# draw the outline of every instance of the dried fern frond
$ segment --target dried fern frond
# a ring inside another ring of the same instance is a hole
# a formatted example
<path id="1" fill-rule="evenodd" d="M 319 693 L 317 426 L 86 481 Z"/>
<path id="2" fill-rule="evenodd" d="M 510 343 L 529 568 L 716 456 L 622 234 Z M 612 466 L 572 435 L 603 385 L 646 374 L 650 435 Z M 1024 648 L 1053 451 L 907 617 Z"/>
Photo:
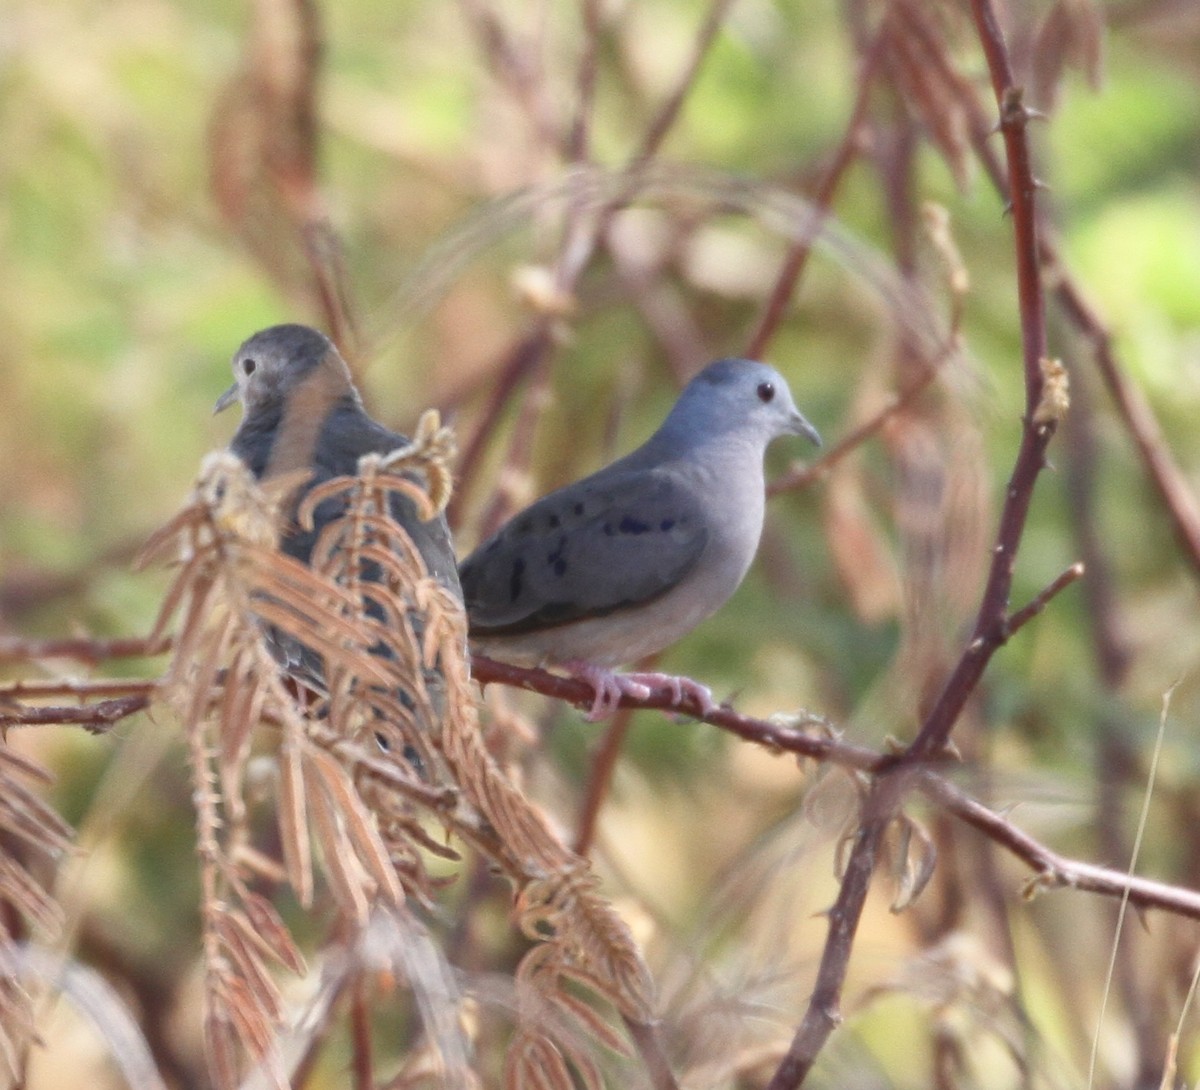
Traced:
<path id="1" fill-rule="evenodd" d="M 439 884 L 425 866 L 429 854 L 457 859 L 454 849 L 431 834 L 430 819 L 482 852 L 515 884 L 517 925 L 537 942 L 518 970 L 518 1041 L 513 1070 L 558 1055 L 547 1071 L 573 1071 L 589 1085 L 600 1085 L 592 1046 L 622 1051 L 624 1036 L 578 990 L 606 999 L 625 1019 L 647 1024 L 651 1008 L 650 978 L 627 927 L 598 893 L 588 865 L 560 842 L 545 819 L 506 777 L 482 741 L 470 679 L 462 601 L 429 573 L 409 534 L 393 517 L 395 495 L 405 496 L 423 517 L 433 517 L 448 498 L 451 437 L 434 415 L 424 416 L 413 443 L 390 456 L 363 458 L 358 474 L 313 486 L 295 506 L 298 524 L 311 530 L 318 505 L 335 500 L 340 516 L 324 521 L 306 567 L 278 550 L 276 529 L 296 490 L 294 479 L 261 490 L 238 460 L 223 454 L 207 460 L 189 505 L 150 542 L 151 554 L 173 556 L 178 571 L 164 603 L 159 630 L 175 618 L 174 654 L 161 691 L 184 721 L 195 782 L 207 988 L 206 1031 L 214 1078 L 220 1087 L 232 1086 L 248 1056 L 276 1086 L 286 1080 L 278 1045 L 285 1010 L 273 970 L 303 971 L 301 955 L 271 904 L 250 886 L 266 870 L 256 864 L 244 791 L 247 763 L 261 724 L 269 724 L 277 738 L 280 836 L 285 874 L 303 905 L 312 904 L 316 862 L 349 928 L 364 930 L 381 905 L 398 909 L 409 895 L 431 905 Z"/>
<path id="2" fill-rule="evenodd" d="M 522 988 L 533 998 L 517 1008 L 534 1019 L 520 1031 L 531 1039 L 546 1039 L 531 1050 L 554 1049 L 544 1012 L 555 1007 L 559 1026 L 570 1020 L 592 1040 L 619 1050 L 623 1038 L 565 987 L 570 981 L 608 999 L 627 1019 L 649 1022 L 652 990 L 647 970 L 625 924 L 598 893 L 587 863 L 562 844 L 543 817 L 507 778 L 484 746 L 469 680 L 464 612 L 459 601 L 425 572 L 420 556 L 390 517 L 389 493 L 396 490 L 411 497 L 412 482 L 385 470 L 401 466 L 399 455 L 378 461 L 363 459 L 358 478 L 328 482 L 307 499 L 301 510 L 334 496 L 346 502 L 346 515 L 328 528 L 314 553 L 314 564 L 344 585 L 351 586 L 384 617 L 375 651 L 401 664 L 418 653 L 419 668 L 405 672 L 402 683 L 412 712 L 392 720 L 404 743 L 417 751 L 428 780 L 454 790 L 436 811 L 448 828 L 482 851 L 515 883 L 517 925 L 542 944 L 531 951 L 521 969 Z M 360 768 L 359 791 L 370 798 L 384 830 L 400 834 L 388 839 L 394 856 L 404 867 L 412 867 L 412 801 L 394 794 L 366 768 Z M 582 1073 L 588 1062 L 578 1048 L 571 1064 Z M 360 688 L 350 691 L 368 702 L 379 699 Z M 330 693 L 347 689 L 330 681 Z"/>
<path id="3" fill-rule="evenodd" d="M 362 924 L 375 897 L 400 903 L 403 893 L 371 817 L 357 797 L 343 768 L 311 737 L 310 701 L 291 686 L 277 659 L 295 644 L 355 675 L 361 685 L 393 685 L 396 672 L 369 651 L 375 633 L 357 620 L 352 594 L 276 549 L 278 513 L 294 482 L 262 491 L 238 459 L 220 454 L 207 459 L 189 505 L 150 541 L 149 556 L 173 550 L 178 570 L 160 615 L 159 630 L 176 618 L 174 652 L 160 692 L 184 722 L 194 781 L 203 895 L 202 914 L 207 982 L 205 1028 L 214 1077 L 220 1086 L 236 1085 L 243 1053 L 263 1063 L 273 1083 L 287 1085 L 274 1045 L 284 1009 L 270 970 L 275 966 L 303 971 L 303 958 L 271 905 L 250 889 L 250 834 L 244 788 L 255 727 L 269 720 L 280 733 L 280 825 L 286 873 L 302 904 L 312 903 L 314 830 L 336 901 Z"/>
<path id="4" fill-rule="evenodd" d="M 49 937 L 57 934 L 63 925 L 62 909 L 30 872 L 30 856 L 54 860 L 70 849 L 72 829 L 26 785 L 29 778 L 48 784 L 50 776 L 40 765 L 12 751 L 0 733 L 0 903 L 10 910 L 0 914 L 0 1067 L 6 1068 L 13 1081 L 21 1081 L 22 1057 L 35 1032 L 30 993 L 22 982 L 24 960 L 17 947 L 17 935 L 10 933 L 5 921 L 12 920 L 14 912 Z"/>

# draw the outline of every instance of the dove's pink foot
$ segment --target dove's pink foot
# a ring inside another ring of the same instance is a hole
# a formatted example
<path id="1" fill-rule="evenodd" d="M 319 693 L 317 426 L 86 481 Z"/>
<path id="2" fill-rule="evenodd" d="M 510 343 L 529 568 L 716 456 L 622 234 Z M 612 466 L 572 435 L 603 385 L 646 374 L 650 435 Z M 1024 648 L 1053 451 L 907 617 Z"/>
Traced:
<path id="1" fill-rule="evenodd" d="M 590 722 L 597 722 L 611 717 L 616 711 L 623 696 L 627 695 L 635 699 L 644 700 L 650 695 L 650 689 L 634 675 L 618 673 L 586 662 L 573 661 L 561 664 L 571 675 L 585 681 L 593 687 L 595 694 L 593 703 L 585 718 Z"/>
<path id="2" fill-rule="evenodd" d="M 709 688 L 688 678 L 654 672 L 642 672 L 622 675 L 626 678 L 649 688 L 664 687 L 670 690 L 674 704 L 679 705 L 686 696 L 690 696 L 699 706 L 701 716 L 707 715 L 716 710 L 718 706 Z"/>
<path id="3" fill-rule="evenodd" d="M 679 705 L 687 695 L 694 699 L 699 706 L 701 715 L 706 715 L 718 708 L 709 688 L 689 679 L 660 673 L 619 673 L 599 667 L 590 663 L 574 661 L 563 664 L 564 669 L 592 686 L 595 691 L 595 698 L 586 718 L 590 722 L 602 721 L 615 713 L 623 696 L 645 701 L 655 687 L 665 687 L 670 691 L 673 703 Z"/>

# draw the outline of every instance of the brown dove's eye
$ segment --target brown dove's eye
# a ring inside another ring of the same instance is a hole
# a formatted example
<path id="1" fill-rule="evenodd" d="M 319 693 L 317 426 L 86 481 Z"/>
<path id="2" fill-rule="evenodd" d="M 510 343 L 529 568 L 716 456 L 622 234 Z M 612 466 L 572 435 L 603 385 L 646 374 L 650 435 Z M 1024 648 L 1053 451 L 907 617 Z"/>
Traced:
<path id="1" fill-rule="evenodd" d="M 757 395 L 762 402 L 769 403 L 774 399 L 775 393 L 775 389 L 774 384 L 768 381 L 764 381 L 757 386 Z"/>
<path id="2" fill-rule="evenodd" d="M 246 376 L 248 377 L 254 373 L 257 367 L 256 359 L 248 358 L 243 361 L 243 369 Z"/>

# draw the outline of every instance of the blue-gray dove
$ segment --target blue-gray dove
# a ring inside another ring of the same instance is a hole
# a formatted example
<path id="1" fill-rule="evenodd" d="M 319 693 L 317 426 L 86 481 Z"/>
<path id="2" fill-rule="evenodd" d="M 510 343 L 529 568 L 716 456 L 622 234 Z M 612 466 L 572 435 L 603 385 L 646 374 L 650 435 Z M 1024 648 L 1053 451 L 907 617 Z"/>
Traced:
<path id="1" fill-rule="evenodd" d="M 229 447 L 260 480 L 307 470 L 310 474 L 289 502 L 292 515 L 310 489 L 333 478 L 357 474 L 359 458 L 370 453 L 387 454 L 409 443 L 406 437 L 387 429 L 368 416 L 345 361 L 329 338 L 306 325 L 286 324 L 265 329 L 248 338 L 232 357 L 236 383 L 218 399 L 214 411 L 219 413 L 237 399 L 243 403 L 243 417 Z M 408 532 L 432 576 L 460 599 L 461 595 L 451 538 L 443 515 L 422 522 L 413 501 L 393 492 L 390 516 Z M 305 530 L 290 519 L 281 536 L 281 550 L 307 564 L 321 531 L 346 511 L 346 499 L 337 496 L 324 501 L 315 508 L 312 530 Z M 289 670 L 311 678 L 320 676 L 320 663 L 311 653 L 275 635 L 275 648 Z"/>
<path id="2" fill-rule="evenodd" d="M 818 432 L 795 407 L 787 382 L 776 370 L 760 362 L 730 358 L 712 363 L 690 381 L 660 428 L 638 449 L 589 477 L 550 493 L 513 518 L 463 562 L 460 569 L 472 646 L 483 653 L 520 664 L 554 664 L 589 682 L 596 692 L 588 719 L 611 716 L 624 694 L 644 699 L 652 685 L 669 685 L 677 703 L 687 691 L 707 714 L 715 706 L 708 688 L 661 674 L 614 673 L 614 669 L 667 647 L 721 607 L 740 584 L 756 553 L 763 525 L 765 500 L 764 455 L 770 441 L 787 434 L 803 435 L 820 445 Z"/>

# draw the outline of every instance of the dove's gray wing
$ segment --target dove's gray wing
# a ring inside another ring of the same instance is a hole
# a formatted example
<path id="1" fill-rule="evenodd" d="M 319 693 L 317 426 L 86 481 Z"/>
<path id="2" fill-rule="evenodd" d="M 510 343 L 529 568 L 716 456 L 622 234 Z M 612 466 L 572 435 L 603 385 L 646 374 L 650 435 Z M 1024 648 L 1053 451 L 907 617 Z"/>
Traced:
<path id="1" fill-rule="evenodd" d="M 510 522 L 462 564 L 460 575 L 473 637 L 516 635 L 610 614 L 650 602 L 674 588 L 698 562 L 709 537 L 699 496 L 667 470 L 605 471 L 546 496 Z"/>

